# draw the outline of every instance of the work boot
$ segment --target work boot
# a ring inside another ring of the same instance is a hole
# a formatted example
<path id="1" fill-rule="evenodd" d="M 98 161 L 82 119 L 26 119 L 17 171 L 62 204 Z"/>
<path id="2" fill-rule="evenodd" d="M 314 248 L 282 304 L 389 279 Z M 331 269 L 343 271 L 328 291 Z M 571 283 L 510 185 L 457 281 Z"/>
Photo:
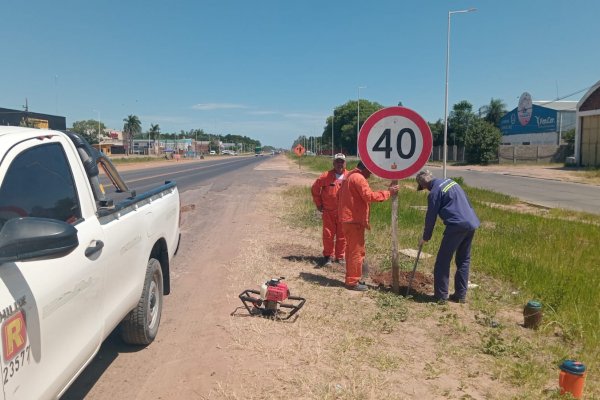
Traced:
<path id="1" fill-rule="evenodd" d="M 351 286 L 353 285 L 346 285 L 346 287 L 348 290 L 359 291 L 367 291 L 368 289 L 367 285 L 363 282 L 359 282 L 358 284 Z"/>
<path id="2" fill-rule="evenodd" d="M 448 299 L 438 298 L 434 296 L 430 302 L 430 303 L 438 305 L 446 305 L 448 301 Z"/>
<path id="3" fill-rule="evenodd" d="M 344 267 L 346 266 L 346 262 L 344 258 L 338 258 L 340 259 L 336 259 L 336 262 L 342 266 Z"/>
<path id="4" fill-rule="evenodd" d="M 453 302 L 461 304 L 465 304 L 466 302 L 466 298 L 464 297 L 460 297 L 456 294 L 452 294 L 449 296 L 449 300 Z"/>
<path id="5" fill-rule="evenodd" d="M 328 256 L 325 256 L 323 262 L 323 266 L 326 267 L 331 267 L 333 262 L 333 258 Z"/>

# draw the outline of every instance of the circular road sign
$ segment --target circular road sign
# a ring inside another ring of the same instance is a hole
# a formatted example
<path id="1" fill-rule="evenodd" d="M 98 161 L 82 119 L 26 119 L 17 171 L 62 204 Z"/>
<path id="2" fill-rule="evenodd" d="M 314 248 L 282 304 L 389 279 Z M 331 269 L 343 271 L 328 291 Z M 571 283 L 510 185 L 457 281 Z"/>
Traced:
<path id="1" fill-rule="evenodd" d="M 300 144 L 298 144 L 294 149 L 295 154 L 300 157 L 301 156 L 305 153 L 305 148 Z"/>
<path id="2" fill-rule="evenodd" d="M 427 162 L 432 150 L 432 135 L 429 126 L 425 120 L 413 110 L 403 107 L 389 107 L 373 113 L 365 122 L 360 130 L 358 138 L 358 150 L 362 161 L 372 173 L 382 178 L 396 180 L 408 177 L 416 173 Z"/>

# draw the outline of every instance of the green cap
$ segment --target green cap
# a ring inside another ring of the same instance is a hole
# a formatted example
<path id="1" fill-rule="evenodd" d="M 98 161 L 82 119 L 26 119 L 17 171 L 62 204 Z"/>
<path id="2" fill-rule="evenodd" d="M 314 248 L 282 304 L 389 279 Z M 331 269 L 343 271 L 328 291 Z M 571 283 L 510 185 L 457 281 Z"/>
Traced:
<path id="1" fill-rule="evenodd" d="M 533 300 L 531 300 L 527 303 L 527 307 L 534 308 L 542 309 L 542 305 L 541 302 Z"/>

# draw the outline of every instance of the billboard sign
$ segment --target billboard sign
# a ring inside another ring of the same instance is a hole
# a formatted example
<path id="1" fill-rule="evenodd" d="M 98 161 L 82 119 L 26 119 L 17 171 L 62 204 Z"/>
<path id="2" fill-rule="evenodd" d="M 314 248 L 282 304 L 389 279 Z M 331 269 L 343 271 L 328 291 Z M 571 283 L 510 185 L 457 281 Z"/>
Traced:
<path id="1" fill-rule="evenodd" d="M 519 101 L 519 106 L 502 117 L 500 121 L 500 128 L 503 135 L 541 133 L 557 131 L 557 111 L 552 109 L 532 104 L 525 99 L 523 102 Z"/>
<path id="2" fill-rule="evenodd" d="M 533 111 L 532 107 L 533 105 L 531 96 L 528 92 L 524 92 L 520 97 L 517 109 L 517 113 L 519 122 L 522 126 L 526 126 L 530 122 L 532 115 L 532 111 Z"/>

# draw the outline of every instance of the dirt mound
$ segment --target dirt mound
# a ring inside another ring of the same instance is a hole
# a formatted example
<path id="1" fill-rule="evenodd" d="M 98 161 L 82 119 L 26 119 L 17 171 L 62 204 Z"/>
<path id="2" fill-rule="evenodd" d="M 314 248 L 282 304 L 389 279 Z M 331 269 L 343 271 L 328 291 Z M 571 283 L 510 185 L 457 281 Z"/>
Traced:
<path id="1" fill-rule="evenodd" d="M 416 271 L 412 281 L 411 292 L 425 295 L 433 291 L 433 278 L 418 271 Z M 374 284 L 375 284 L 382 288 L 388 288 L 392 287 L 392 271 L 377 271 L 370 274 L 370 277 Z M 412 271 L 400 271 L 399 276 L 399 287 L 403 289 L 407 287 L 411 278 Z"/>

